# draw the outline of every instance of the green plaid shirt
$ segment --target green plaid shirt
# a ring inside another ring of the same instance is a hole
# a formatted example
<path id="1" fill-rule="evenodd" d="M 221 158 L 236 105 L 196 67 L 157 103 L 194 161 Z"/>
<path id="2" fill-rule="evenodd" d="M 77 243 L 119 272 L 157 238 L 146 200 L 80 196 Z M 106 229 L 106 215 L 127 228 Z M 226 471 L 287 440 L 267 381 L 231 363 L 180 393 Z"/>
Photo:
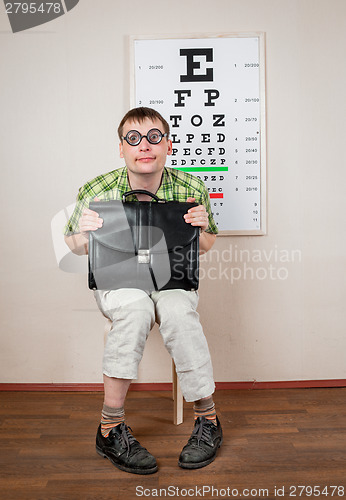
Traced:
<path id="1" fill-rule="evenodd" d="M 88 207 L 90 202 L 97 196 L 100 200 L 121 200 L 123 193 L 131 190 L 128 180 L 127 173 L 127 167 L 123 167 L 101 175 L 86 183 L 83 187 L 79 189 L 76 206 L 64 230 L 64 235 L 71 235 L 79 232 L 79 220 L 85 207 Z M 168 167 L 164 167 L 162 182 L 156 194 L 158 197 L 167 201 L 178 201 L 185 202 L 188 197 L 194 197 L 197 203 L 205 206 L 209 216 L 209 225 L 206 231 L 210 233 L 218 234 L 218 229 L 214 221 L 211 209 L 209 195 L 206 187 L 202 181 L 196 177 L 188 173 Z M 137 201 L 136 195 L 125 198 L 129 201 Z"/>

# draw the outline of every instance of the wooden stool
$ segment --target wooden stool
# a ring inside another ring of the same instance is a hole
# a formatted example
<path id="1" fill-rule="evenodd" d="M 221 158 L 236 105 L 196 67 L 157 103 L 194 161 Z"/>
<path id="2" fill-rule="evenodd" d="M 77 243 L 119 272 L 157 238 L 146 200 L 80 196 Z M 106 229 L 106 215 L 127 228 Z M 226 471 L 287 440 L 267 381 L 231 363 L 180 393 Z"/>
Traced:
<path id="1" fill-rule="evenodd" d="M 172 396 L 173 396 L 174 405 L 173 422 L 176 426 L 183 422 L 183 397 L 179 383 L 174 362 L 172 359 L 172 374 L 173 392 Z M 112 324 L 110 320 L 108 319 L 105 324 L 104 343 L 106 343 L 106 339 L 109 332 Z"/>

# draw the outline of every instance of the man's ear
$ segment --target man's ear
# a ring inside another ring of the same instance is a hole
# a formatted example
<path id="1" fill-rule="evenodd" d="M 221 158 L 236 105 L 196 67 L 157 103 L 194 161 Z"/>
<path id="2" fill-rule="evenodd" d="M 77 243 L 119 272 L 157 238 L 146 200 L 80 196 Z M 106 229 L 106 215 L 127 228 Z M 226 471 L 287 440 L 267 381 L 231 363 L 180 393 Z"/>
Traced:
<path id="1" fill-rule="evenodd" d="M 168 146 L 167 155 L 171 155 L 172 153 L 172 141 L 168 139 L 167 142 L 168 142 Z"/>
<path id="2" fill-rule="evenodd" d="M 120 141 L 119 146 L 119 148 L 120 158 L 124 158 L 122 144 Z"/>

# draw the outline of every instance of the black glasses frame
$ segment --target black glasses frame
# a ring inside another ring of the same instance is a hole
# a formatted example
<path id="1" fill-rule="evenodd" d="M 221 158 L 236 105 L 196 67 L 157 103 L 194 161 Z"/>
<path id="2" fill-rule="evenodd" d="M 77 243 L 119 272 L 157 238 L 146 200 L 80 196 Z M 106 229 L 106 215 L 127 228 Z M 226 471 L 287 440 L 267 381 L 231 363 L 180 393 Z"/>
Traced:
<path id="1" fill-rule="evenodd" d="M 163 137 L 167 137 L 169 135 L 166 133 L 162 134 L 162 133 L 159 129 L 153 128 L 148 131 L 146 135 L 142 135 L 139 131 L 135 130 L 131 130 L 125 135 L 127 136 L 121 136 L 121 140 L 126 140 L 127 143 L 132 146 L 136 146 L 140 144 L 140 143 L 144 136 L 150 144 L 155 144 L 153 145 L 159 144 L 162 140 Z M 134 143 L 130 142 L 128 138 L 130 134 L 134 132 L 139 135 L 139 140 Z M 154 131 L 157 132 L 159 136 L 159 141 L 155 142 L 150 139 L 149 134 Z"/>

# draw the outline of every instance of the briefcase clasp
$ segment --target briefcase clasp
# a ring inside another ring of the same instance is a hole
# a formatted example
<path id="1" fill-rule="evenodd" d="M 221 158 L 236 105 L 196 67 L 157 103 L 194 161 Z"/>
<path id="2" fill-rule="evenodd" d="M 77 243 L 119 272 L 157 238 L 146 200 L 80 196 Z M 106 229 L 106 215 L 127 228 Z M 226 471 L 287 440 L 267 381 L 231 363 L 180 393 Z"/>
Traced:
<path id="1" fill-rule="evenodd" d="M 138 250 L 138 263 L 141 264 L 149 264 L 150 262 L 150 257 L 149 250 L 147 249 L 145 250 Z"/>

